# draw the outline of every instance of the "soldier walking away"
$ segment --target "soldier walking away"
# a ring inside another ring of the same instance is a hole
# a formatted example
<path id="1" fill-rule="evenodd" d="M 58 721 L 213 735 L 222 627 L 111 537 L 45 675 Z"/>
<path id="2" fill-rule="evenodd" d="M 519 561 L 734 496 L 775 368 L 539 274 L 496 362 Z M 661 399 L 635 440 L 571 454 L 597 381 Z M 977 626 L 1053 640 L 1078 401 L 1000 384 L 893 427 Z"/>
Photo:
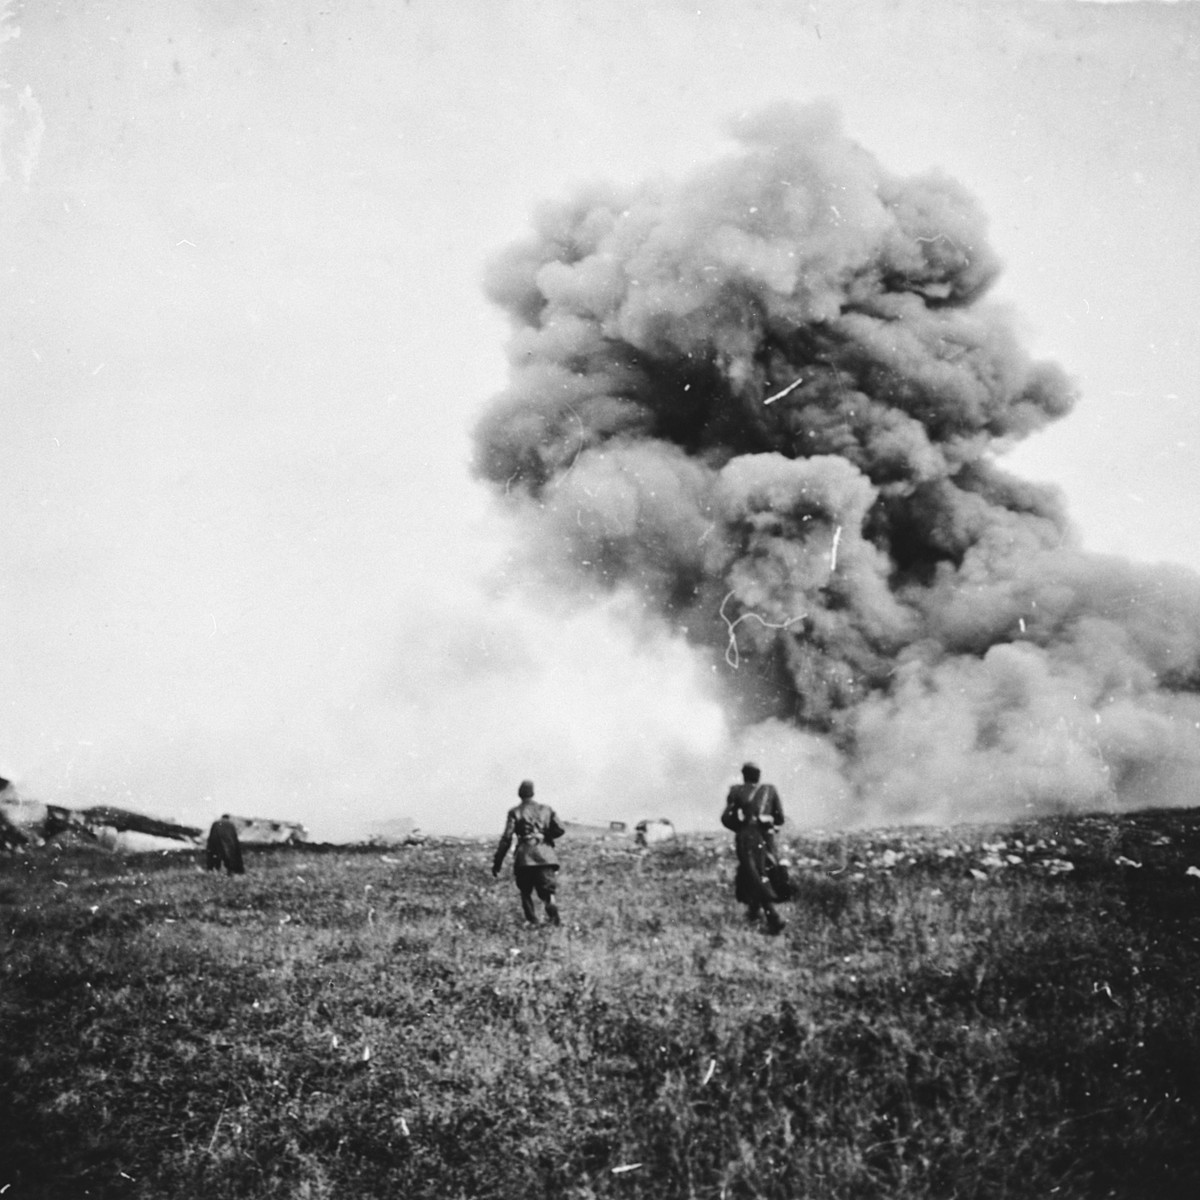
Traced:
<path id="1" fill-rule="evenodd" d="M 735 883 L 735 895 L 738 902 L 747 905 L 747 919 L 756 923 L 761 914 L 765 915 L 768 933 L 779 934 L 786 924 L 775 908 L 776 897 L 767 878 L 769 863 L 777 861 L 774 830 L 784 822 L 781 800 L 774 785 L 760 782 L 761 772 L 756 764 L 748 762 L 742 768 L 743 783 L 731 786 L 721 818 L 722 825 L 735 833 L 738 865 Z"/>
<path id="2" fill-rule="evenodd" d="M 538 923 L 533 897 L 534 892 L 544 904 L 547 920 L 554 925 L 560 925 L 559 911 L 555 903 L 559 865 L 553 843 L 565 833 L 551 807 L 533 801 L 534 785 L 527 779 L 519 785 L 518 795 L 522 803 L 508 811 L 506 825 L 494 855 L 492 871 L 494 877 L 498 876 L 507 854 L 515 839 L 514 873 L 526 922 L 531 926 Z"/>
<path id="3" fill-rule="evenodd" d="M 244 864 L 237 829 L 229 814 L 224 814 L 212 824 L 207 841 L 206 867 L 209 871 L 220 870 L 223 865 L 231 876 L 244 873 Z"/>

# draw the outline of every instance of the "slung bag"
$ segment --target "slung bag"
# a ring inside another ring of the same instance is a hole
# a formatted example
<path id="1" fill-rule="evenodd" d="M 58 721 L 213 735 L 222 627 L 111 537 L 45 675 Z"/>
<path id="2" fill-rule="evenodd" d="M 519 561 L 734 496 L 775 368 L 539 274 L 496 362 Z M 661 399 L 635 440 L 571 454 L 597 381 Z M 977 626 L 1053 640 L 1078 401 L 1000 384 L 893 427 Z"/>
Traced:
<path id="1" fill-rule="evenodd" d="M 772 860 L 768 864 L 766 874 L 768 883 L 778 902 L 787 901 L 794 898 L 796 889 L 787 864 L 779 861 Z"/>
<path id="2" fill-rule="evenodd" d="M 773 834 L 767 838 L 768 849 L 765 873 L 766 881 L 777 902 L 787 901 L 795 897 L 796 887 L 792 880 L 788 866 L 777 857 Z M 759 785 L 751 797 L 750 803 L 761 821 L 761 802 L 766 790 L 766 785 Z"/>

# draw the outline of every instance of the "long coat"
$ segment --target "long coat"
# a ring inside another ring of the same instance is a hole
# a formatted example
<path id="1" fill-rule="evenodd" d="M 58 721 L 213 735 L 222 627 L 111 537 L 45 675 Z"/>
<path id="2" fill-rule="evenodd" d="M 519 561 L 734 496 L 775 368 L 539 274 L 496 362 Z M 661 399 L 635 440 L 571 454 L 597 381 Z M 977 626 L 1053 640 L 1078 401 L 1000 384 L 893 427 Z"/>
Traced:
<path id="1" fill-rule="evenodd" d="M 784 822 L 781 800 L 774 785 L 742 783 L 731 787 L 721 819 L 722 824 L 735 833 L 738 868 L 735 880 L 735 895 L 738 902 L 765 907 L 776 899 L 766 878 L 769 861 L 777 858 L 773 831 Z"/>
<path id="2" fill-rule="evenodd" d="M 223 866 L 232 874 L 244 874 L 244 865 L 236 825 L 230 820 L 222 817 L 211 826 L 207 842 L 206 865 L 208 870 L 218 870 Z"/>

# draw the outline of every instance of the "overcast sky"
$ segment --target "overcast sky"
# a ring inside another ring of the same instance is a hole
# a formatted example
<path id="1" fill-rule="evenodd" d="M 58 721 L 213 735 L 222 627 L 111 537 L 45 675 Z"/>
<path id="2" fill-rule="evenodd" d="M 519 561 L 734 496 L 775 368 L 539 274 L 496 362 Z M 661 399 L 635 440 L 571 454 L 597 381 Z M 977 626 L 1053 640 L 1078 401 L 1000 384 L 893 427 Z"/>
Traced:
<path id="1" fill-rule="evenodd" d="M 1200 324 L 1200 4 L 739 0 L 461 1 L 323 4 L 313 0 L 34 0 L 4 5 L 0 52 L 0 371 L 0 770 L 27 795 L 76 806 L 110 802 L 202 824 L 221 811 L 304 820 L 318 838 L 356 835 L 367 821 L 412 815 L 427 830 L 496 832 L 523 776 L 567 818 L 666 816 L 708 825 L 740 756 L 772 749 L 729 732 L 698 661 L 677 641 L 647 638 L 610 611 L 571 610 L 503 590 L 506 527 L 468 468 L 470 427 L 505 382 L 507 326 L 481 292 L 486 260 L 527 231 L 535 207 L 588 181 L 685 176 L 729 150 L 728 119 L 776 100 L 834 99 L 847 132 L 894 172 L 948 171 L 980 200 L 1005 271 L 995 292 L 1019 312 L 1033 353 L 1059 361 L 1082 389 L 1077 411 L 1007 457 L 1013 472 L 1060 485 L 1088 549 L 1199 569 Z"/>

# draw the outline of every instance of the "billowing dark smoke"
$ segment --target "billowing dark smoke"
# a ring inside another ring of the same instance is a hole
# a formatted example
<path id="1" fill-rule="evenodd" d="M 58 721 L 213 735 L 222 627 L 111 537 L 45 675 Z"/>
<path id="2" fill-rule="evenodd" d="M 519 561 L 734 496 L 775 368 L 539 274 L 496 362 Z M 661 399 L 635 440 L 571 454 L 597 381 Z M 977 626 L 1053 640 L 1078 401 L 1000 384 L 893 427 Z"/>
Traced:
<path id="1" fill-rule="evenodd" d="M 477 468 L 529 522 L 531 552 L 550 573 L 597 590 L 632 588 L 673 627 L 714 654 L 739 722 L 777 721 L 828 737 L 836 747 L 858 809 L 845 817 L 945 818 L 1164 798 L 1148 789 L 1200 764 L 1200 580 L 1180 569 L 1138 567 L 1080 551 L 1055 490 L 1019 481 L 997 467 L 996 455 L 1071 409 L 1076 395 L 1062 371 L 1023 352 L 1006 311 L 984 299 L 999 270 L 977 206 L 957 183 L 937 173 L 897 179 L 842 133 L 835 113 L 820 107 L 773 109 L 737 124 L 740 153 L 682 183 L 595 190 L 539 213 L 536 236 L 509 249 L 492 267 L 489 294 L 513 316 L 511 387 L 491 403 L 477 429 Z"/>

